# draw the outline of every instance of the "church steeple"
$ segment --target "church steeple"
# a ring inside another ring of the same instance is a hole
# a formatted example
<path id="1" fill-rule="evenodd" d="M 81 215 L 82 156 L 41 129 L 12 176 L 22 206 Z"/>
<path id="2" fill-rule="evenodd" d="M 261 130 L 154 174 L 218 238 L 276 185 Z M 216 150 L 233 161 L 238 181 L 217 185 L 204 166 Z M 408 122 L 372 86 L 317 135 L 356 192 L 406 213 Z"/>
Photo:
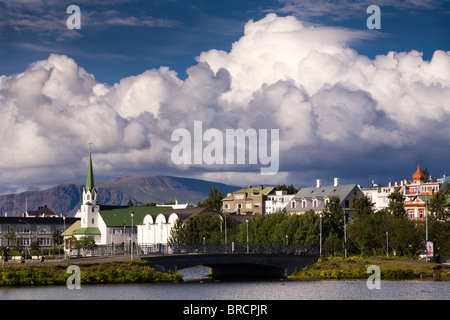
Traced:
<path id="1" fill-rule="evenodd" d="M 92 155 L 91 157 L 92 152 L 90 149 L 89 154 L 89 162 L 88 171 L 85 188 L 87 191 L 91 191 L 95 188 L 94 181 L 94 176 L 92 164 Z"/>

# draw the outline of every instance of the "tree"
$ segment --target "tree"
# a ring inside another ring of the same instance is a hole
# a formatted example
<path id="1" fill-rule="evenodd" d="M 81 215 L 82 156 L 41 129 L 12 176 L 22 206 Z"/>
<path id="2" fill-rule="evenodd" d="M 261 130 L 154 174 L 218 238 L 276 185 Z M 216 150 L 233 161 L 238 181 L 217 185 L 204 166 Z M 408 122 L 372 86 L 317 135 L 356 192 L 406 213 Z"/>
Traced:
<path id="1" fill-rule="evenodd" d="M 180 219 L 177 220 L 169 238 L 169 243 L 174 244 L 188 243 L 192 244 L 213 243 L 221 243 L 222 235 L 221 229 L 222 221 L 218 215 L 214 213 L 206 213 L 190 217 L 185 223 Z"/>
<path id="2" fill-rule="evenodd" d="M 448 210 L 447 212 L 448 206 L 447 195 L 447 191 L 441 190 L 440 191 L 434 194 L 429 200 L 429 208 L 432 213 L 434 213 L 435 216 L 438 220 L 445 221 L 450 217 Z"/>
<path id="3" fill-rule="evenodd" d="M 365 195 L 364 194 L 360 197 L 356 198 L 350 206 L 351 210 L 354 212 L 355 218 L 356 219 L 372 214 L 374 212 L 373 207 L 374 203 L 371 202 L 369 198 Z"/>
<path id="4" fill-rule="evenodd" d="M 16 234 L 13 229 L 12 227 L 9 227 L 7 232 L 4 234 L 4 238 L 6 239 L 8 246 L 11 246 L 16 244 L 17 239 Z"/>
<path id="5" fill-rule="evenodd" d="M 76 239 L 74 245 L 76 249 L 83 249 L 85 254 L 86 254 L 86 251 L 94 249 L 96 247 L 96 243 L 95 242 L 94 237 L 90 236 L 86 237 L 84 236 L 79 239 Z"/>
<path id="6" fill-rule="evenodd" d="M 388 195 L 389 202 L 388 209 L 390 213 L 396 217 L 402 218 L 406 218 L 406 211 L 404 208 L 404 197 L 403 195 L 400 191 L 396 190 L 395 191 Z"/>
<path id="7" fill-rule="evenodd" d="M 54 230 L 52 233 L 52 239 L 53 243 L 57 245 L 61 245 L 63 242 L 63 235 L 61 231 L 62 230 Z"/>
<path id="8" fill-rule="evenodd" d="M 219 210 L 221 210 L 222 204 L 222 200 L 224 196 L 220 191 L 214 187 L 210 187 L 209 190 L 209 197 L 202 202 L 199 202 L 197 206 L 200 207 L 208 207 L 212 209 Z"/>
<path id="9" fill-rule="evenodd" d="M 289 194 L 296 194 L 298 191 L 298 189 L 293 186 L 293 184 L 289 185 L 291 186 L 286 186 L 286 184 L 282 184 L 284 185 L 278 185 L 276 188 L 277 191 L 286 191 L 288 195 Z"/>

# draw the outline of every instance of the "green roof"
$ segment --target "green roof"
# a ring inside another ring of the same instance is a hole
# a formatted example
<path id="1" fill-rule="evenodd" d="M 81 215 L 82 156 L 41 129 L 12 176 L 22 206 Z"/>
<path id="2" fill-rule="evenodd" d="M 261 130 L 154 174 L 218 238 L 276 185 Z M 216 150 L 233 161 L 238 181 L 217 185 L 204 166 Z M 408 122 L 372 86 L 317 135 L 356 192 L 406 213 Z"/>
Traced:
<path id="1" fill-rule="evenodd" d="M 75 231 L 81 227 L 81 220 L 78 220 L 75 222 L 69 227 L 65 230 L 66 237 L 69 237 L 73 235 L 74 231 Z M 64 232 L 63 233 L 64 235 Z"/>
<path id="2" fill-rule="evenodd" d="M 91 227 L 87 228 L 82 228 L 78 229 L 73 232 L 73 235 L 100 235 L 101 233 L 99 229 L 99 228 L 94 227 Z"/>
<path id="3" fill-rule="evenodd" d="M 248 195 L 250 194 L 259 195 L 259 194 L 266 195 L 271 192 L 274 188 L 275 187 L 266 187 L 261 190 L 259 187 L 254 187 L 256 188 L 247 188 L 243 189 L 233 192 L 233 195 L 223 198 L 228 200 L 230 199 L 234 199 L 234 194 L 245 193 Z"/>
<path id="4" fill-rule="evenodd" d="M 107 227 L 122 227 L 125 222 L 125 226 L 131 226 L 131 212 L 134 212 L 133 223 L 134 226 L 142 222 L 144 218 L 147 214 L 156 215 L 163 212 L 167 211 L 171 209 L 170 207 L 164 207 L 142 206 L 100 206 L 100 214 Z"/>

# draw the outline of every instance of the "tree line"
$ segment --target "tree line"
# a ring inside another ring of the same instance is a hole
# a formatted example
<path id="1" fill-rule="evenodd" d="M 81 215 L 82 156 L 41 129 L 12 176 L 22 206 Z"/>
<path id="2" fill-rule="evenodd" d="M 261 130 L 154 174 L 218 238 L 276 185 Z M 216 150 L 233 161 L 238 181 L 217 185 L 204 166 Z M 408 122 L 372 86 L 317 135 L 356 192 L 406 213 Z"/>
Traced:
<path id="1" fill-rule="evenodd" d="M 227 242 L 245 243 L 247 239 L 251 243 L 292 243 L 308 245 L 319 245 L 320 239 L 320 224 L 322 224 L 322 253 L 327 256 L 344 256 L 345 243 L 348 254 L 371 255 L 389 254 L 390 255 L 415 257 L 425 249 L 425 222 L 409 220 L 404 205 L 404 197 L 400 192 L 396 191 L 389 195 L 389 206 L 385 209 L 375 211 L 372 202 L 364 195 L 354 200 L 350 207 L 355 216 L 350 217 L 340 204 L 340 197 L 332 196 L 320 215 L 311 209 L 302 214 L 289 214 L 284 211 L 271 214 L 240 217 L 240 222 L 235 216 L 225 215 L 227 222 Z M 189 218 L 187 222 L 178 221 L 172 231 L 169 243 L 224 243 L 225 224 L 217 214 L 210 213 Z M 441 256 L 450 257 L 450 223 L 444 196 L 438 193 L 429 202 L 428 229 L 428 240 L 435 241 L 437 251 Z M 217 194 L 213 190 L 214 197 L 217 203 Z"/>

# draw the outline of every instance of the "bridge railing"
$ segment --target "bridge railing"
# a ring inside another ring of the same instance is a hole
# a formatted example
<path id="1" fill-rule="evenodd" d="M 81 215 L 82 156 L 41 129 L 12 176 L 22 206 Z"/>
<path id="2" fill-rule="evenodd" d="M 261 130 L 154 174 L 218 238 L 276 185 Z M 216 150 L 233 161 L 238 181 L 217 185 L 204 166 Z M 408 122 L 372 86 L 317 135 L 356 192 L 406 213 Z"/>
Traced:
<path id="1" fill-rule="evenodd" d="M 316 245 L 285 244 L 273 243 L 235 243 L 234 242 L 227 244 L 210 244 L 212 243 L 194 244 L 190 243 L 186 244 L 158 244 L 146 245 L 140 244 L 138 248 L 139 254 L 211 254 L 215 253 L 226 254 L 282 254 L 305 255 L 318 255 L 319 251 Z"/>

